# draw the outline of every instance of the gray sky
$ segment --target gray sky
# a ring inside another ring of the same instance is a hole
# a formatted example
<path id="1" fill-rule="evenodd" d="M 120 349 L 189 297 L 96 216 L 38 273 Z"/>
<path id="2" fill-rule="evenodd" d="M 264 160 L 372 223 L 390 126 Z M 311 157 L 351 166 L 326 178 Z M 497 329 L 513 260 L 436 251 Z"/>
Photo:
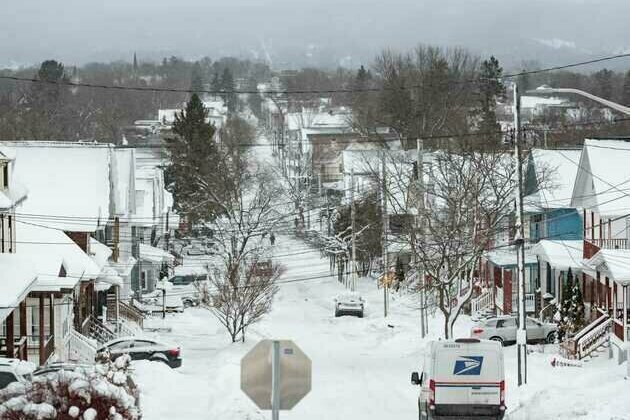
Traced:
<path id="1" fill-rule="evenodd" d="M 630 50 L 630 39 L 627 18 L 630 14 L 630 0 L 295 0 L 65 0 L 60 2 L 47 0 L 4 0 L 0 29 L 0 65 L 34 63 L 54 57 L 69 64 L 125 58 L 129 60 L 134 50 L 142 58 L 156 59 L 169 53 L 189 57 L 234 55 L 253 58 L 269 55 L 275 67 L 313 64 L 334 65 L 340 62 L 354 66 L 367 61 L 384 46 L 404 50 L 421 42 L 464 46 L 483 54 L 494 53 L 510 66 L 525 60 L 537 59 L 546 65 L 590 56 Z"/>

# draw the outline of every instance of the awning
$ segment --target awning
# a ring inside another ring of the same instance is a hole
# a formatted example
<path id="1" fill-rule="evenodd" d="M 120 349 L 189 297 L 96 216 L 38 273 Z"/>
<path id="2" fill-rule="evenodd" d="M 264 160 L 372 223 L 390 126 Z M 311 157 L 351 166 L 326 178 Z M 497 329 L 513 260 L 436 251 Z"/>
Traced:
<path id="1" fill-rule="evenodd" d="M 630 250 L 617 249 L 613 250 L 609 249 L 602 249 L 585 263 L 589 266 L 594 267 L 599 271 L 603 272 L 606 276 L 616 283 L 625 286 L 630 285 Z"/>

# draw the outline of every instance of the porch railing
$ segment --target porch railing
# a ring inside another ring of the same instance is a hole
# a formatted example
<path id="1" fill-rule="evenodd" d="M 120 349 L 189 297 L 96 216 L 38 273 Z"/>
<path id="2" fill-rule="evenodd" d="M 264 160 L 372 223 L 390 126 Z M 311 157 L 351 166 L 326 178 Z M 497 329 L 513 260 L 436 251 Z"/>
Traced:
<path id="1" fill-rule="evenodd" d="M 495 305 L 500 308 L 501 308 L 502 312 L 504 309 L 504 293 L 502 288 L 495 287 Z"/>
<path id="2" fill-rule="evenodd" d="M 525 311 L 528 312 L 535 312 L 536 303 L 535 300 L 535 294 L 531 293 L 526 293 L 525 296 Z"/>
<path id="3" fill-rule="evenodd" d="M 585 327 L 574 336 L 561 344 L 561 351 L 566 357 L 580 359 L 585 358 L 607 341 L 610 331 L 611 331 L 612 319 L 606 315 L 602 315 L 594 321 Z"/>
<path id="4" fill-rule="evenodd" d="M 71 329 L 65 341 L 65 345 L 67 352 L 67 358 L 69 361 L 85 363 L 93 363 L 96 355 L 97 341 L 89 338 L 85 336 L 73 329 Z"/>
<path id="5" fill-rule="evenodd" d="M 471 299 L 471 314 L 484 311 L 484 310 L 491 309 L 493 306 L 492 298 L 492 294 L 490 290 L 484 289 L 478 297 Z"/>
<path id="6" fill-rule="evenodd" d="M 86 336 L 90 337 L 94 339 L 101 344 L 113 339 L 116 338 L 116 334 L 112 331 L 100 321 L 93 316 L 89 316 L 84 322 L 81 329 L 81 333 Z"/>
<path id="7" fill-rule="evenodd" d="M 7 344 L 7 336 L 0 336 L 0 354 L 2 354 L 8 358 L 17 358 L 21 360 L 28 360 L 28 339 L 26 336 L 20 337 L 14 337 L 13 342 L 13 350 L 9 351 Z"/>

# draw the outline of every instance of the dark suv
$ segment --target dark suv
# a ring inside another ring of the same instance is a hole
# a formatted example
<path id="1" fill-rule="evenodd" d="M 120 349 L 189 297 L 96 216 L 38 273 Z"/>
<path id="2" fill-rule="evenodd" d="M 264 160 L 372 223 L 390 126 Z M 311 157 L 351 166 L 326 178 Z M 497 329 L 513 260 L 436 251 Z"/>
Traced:
<path id="1" fill-rule="evenodd" d="M 128 353 L 132 360 L 146 360 L 163 362 L 172 368 L 179 368 L 182 364 L 181 351 L 180 347 L 161 343 L 150 338 L 127 337 L 112 340 L 106 343 L 98 349 L 97 353 L 108 350 L 111 355 L 111 359 L 114 360 L 121 355 Z"/>

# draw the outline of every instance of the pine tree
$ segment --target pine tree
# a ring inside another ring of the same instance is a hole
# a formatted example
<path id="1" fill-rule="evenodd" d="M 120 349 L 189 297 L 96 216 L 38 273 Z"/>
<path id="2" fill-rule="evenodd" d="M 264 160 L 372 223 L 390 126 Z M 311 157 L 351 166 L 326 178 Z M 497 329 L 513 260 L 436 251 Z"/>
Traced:
<path id="1" fill-rule="evenodd" d="M 579 283 L 574 277 L 570 268 L 567 274 L 567 280 L 563 288 L 562 301 L 559 307 L 559 320 L 558 333 L 560 341 L 570 338 L 582 328 L 585 322 L 584 317 L 584 305 L 581 291 L 579 287 Z"/>
<path id="2" fill-rule="evenodd" d="M 483 136 L 489 144 L 497 145 L 501 138 L 500 131 L 500 126 L 497 121 L 495 109 L 496 109 L 496 100 L 504 95 L 505 88 L 501 80 L 503 70 L 498 61 L 493 55 L 489 60 L 485 60 L 482 64 L 480 78 L 481 78 L 479 115 L 480 115 L 479 131 L 486 134 Z"/>
<path id="3" fill-rule="evenodd" d="M 405 279 L 405 275 L 402 261 L 397 256 L 396 260 L 395 271 L 396 286 L 396 290 L 398 290 L 400 286 L 404 281 Z"/>
<path id="4" fill-rule="evenodd" d="M 167 139 L 167 153 L 172 163 L 165 169 L 165 181 L 167 188 L 173 195 L 176 209 L 182 214 L 186 215 L 191 222 L 211 220 L 220 213 L 221 194 L 226 188 L 226 180 L 217 175 L 218 167 L 223 161 L 213 137 L 215 132 L 214 126 L 207 122 L 208 111 L 204 106 L 197 94 L 193 94 L 185 109 L 180 113 L 176 114 L 172 130 L 175 136 Z"/>
<path id="5" fill-rule="evenodd" d="M 190 90 L 200 96 L 203 89 L 204 82 L 203 77 L 203 72 L 199 63 L 200 62 L 195 62 L 192 67 L 191 76 L 191 85 Z"/>
<path id="6" fill-rule="evenodd" d="M 356 119 L 362 127 L 366 127 L 369 123 L 370 118 L 368 93 L 366 90 L 369 86 L 369 82 L 371 78 L 371 74 L 362 65 L 357 72 L 357 74 L 353 84 L 352 107 Z"/>
<path id="7" fill-rule="evenodd" d="M 220 89 L 223 93 L 223 98 L 228 110 L 228 113 L 232 113 L 236 111 L 237 105 L 237 96 L 235 92 L 235 85 L 233 77 L 231 71 L 226 67 L 223 72 L 221 76 L 220 83 Z"/>
<path id="8" fill-rule="evenodd" d="M 211 82 L 211 90 L 216 93 L 214 93 L 215 96 L 219 96 L 219 92 L 221 91 L 221 84 L 220 79 L 218 73 L 214 72 Z"/>
<path id="9" fill-rule="evenodd" d="M 622 94 L 622 98 L 621 100 L 623 105 L 630 106 L 630 71 L 629 71 L 625 73 L 624 81 Z"/>

